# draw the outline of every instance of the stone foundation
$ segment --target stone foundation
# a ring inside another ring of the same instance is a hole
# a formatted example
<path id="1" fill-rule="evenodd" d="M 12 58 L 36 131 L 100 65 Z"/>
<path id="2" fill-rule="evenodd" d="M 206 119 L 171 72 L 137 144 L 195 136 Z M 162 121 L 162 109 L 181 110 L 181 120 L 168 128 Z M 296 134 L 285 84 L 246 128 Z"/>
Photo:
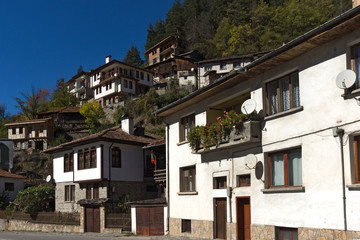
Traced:
<path id="1" fill-rule="evenodd" d="M 169 234 L 173 236 L 180 236 L 194 238 L 213 239 L 213 222 L 211 221 L 199 220 L 191 220 L 191 233 L 185 233 L 181 232 L 181 219 L 177 218 L 170 218 Z"/>
<path id="2" fill-rule="evenodd" d="M 27 221 L 21 220 L 9 220 L 6 224 L 4 230 L 17 231 L 31 231 L 52 232 L 69 232 L 67 233 L 75 232 L 80 233 L 78 232 L 83 232 L 83 228 L 81 226 L 77 225 L 72 225 L 44 224 L 32 223 Z"/>
<path id="3" fill-rule="evenodd" d="M 360 231 L 348 231 L 328 229 L 301 228 L 298 228 L 298 239 L 301 240 L 310 240 L 308 239 L 315 240 L 349 240 L 349 239 L 353 240 L 360 239 Z M 251 225 L 251 239 L 254 240 L 260 239 L 263 240 L 275 240 L 275 226 L 267 225 Z"/>

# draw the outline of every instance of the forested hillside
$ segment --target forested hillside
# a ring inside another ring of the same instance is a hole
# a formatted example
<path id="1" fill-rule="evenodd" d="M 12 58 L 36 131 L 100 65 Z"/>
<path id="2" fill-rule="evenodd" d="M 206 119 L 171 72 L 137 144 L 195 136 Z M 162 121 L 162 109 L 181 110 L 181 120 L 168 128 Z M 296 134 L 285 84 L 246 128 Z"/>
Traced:
<path id="1" fill-rule="evenodd" d="M 176 35 L 188 41 L 188 46 L 189 50 L 199 50 L 207 59 L 211 58 L 228 56 L 274 49 L 312 29 L 351 8 L 351 0 L 232 0 L 175 0 L 174 4 L 168 12 L 165 20 L 158 19 L 154 24 L 150 24 L 147 31 L 147 41 L 144 49 L 148 49 L 164 38 L 169 35 Z"/>

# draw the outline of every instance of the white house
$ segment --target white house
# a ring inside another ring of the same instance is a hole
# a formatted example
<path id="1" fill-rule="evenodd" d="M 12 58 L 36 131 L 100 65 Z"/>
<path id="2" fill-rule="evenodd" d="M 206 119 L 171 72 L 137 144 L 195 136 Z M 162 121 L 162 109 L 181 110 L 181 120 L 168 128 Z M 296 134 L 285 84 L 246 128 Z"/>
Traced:
<path id="1" fill-rule="evenodd" d="M 84 199 L 90 200 L 107 199 L 115 202 L 125 194 L 129 195 L 131 200 L 139 200 L 153 198 L 157 197 L 158 193 L 156 185 L 153 179 L 145 179 L 144 174 L 147 170 L 148 166 L 145 161 L 152 153 L 142 147 L 158 142 L 163 138 L 148 134 L 134 134 L 132 120 L 128 118 L 122 121 L 122 127 L 116 127 L 72 141 L 44 151 L 53 155 L 53 177 L 56 183 L 56 193 L 55 204 L 56 211 L 79 211 L 80 207 L 78 201 Z"/>
<path id="2" fill-rule="evenodd" d="M 360 7 L 356 7 L 299 37 L 240 69 L 232 72 L 209 85 L 157 111 L 156 116 L 165 117 L 167 138 L 168 221 L 167 230 L 172 235 L 212 239 L 216 238 L 229 239 L 345 239 L 360 239 L 360 206 L 357 202 L 360 198 L 359 156 L 360 128 L 359 82 L 360 70 Z M 229 141 L 204 149 L 191 150 L 187 138 L 190 130 L 197 125 L 205 125 L 230 110 L 239 111 L 243 101 L 250 98 L 255 101 L 260 121 L 245 122 L 238 138 L 231 132 Z M 356 83 L 344 90 L 339 88 L 336 83 L 337 75 L 347 69 L 356 71 Z"/>
<path id="3" fill-rule="evenodd" d="M 68 88 L 71 94 L 72 92 L 76 97 L 80 99 L 80 105 L 82 105 L 84 101 L 88 100 L 93 98 L 93 91 L 90 87 L 90 73 L 81 71 L 70 79 L 66 84 L 68 85 Z"/>
<path id="4" fill-rule="evenodd" d="M 91 87 L 94 92 L 94 99 L 104 107 L 113 104 L 117 103 L 127 96 L 134 96 L 142 93 L 146 93 L 149 88 L 153 86 L 153 76 L 151 72 L 147 70 L 140 68 L 115 60 L 111 60 L 111 56 L 110 55 L 106 57 L 105 64 L 101 66 L 94 70 L 90 70 L 90 79 Z"/>

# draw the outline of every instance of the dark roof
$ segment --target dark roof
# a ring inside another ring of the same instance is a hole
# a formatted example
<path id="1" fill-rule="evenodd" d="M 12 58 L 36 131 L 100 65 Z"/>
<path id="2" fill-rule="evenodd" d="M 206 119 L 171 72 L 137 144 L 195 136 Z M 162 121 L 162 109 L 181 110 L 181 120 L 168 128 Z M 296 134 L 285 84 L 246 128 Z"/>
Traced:
<path id="1" fill-rule="evenodd" d="M 159 65 L 169 62 L 175 61 L 176 59 L 180 59 L 185 60 L 194 64 L 195 64 L 195 60 L 191 58 L 186 57 L 178 55 L 173 55 L 172 57 L 167 59 L 163 61 L 158 62 L 154 64 L 150 65 L 145 68 L 150 69 L 151 69 Z M 148 71 L 150 71 L 149 69 Z"/>
<path id="2" fill-rule="evenodd" d="M 97 199 L 82 199 L 77 202 L 79 205 L 84 206 L 102 206 L 103 204 L 112 202 L 111 199 L 107 198 L 101 198 Z"/>
<path id="3" fill-rule="evenodd" d="M 89 76 L 90 72 L 86 72 L 82 71 L 80 72 L 75 75 L 68 81 L 65 83 L 69 83 L 74 81 L 78 78 L 83 75 Z"/>
<path id="4" fill-rule="evenodd" d="M 161 41 L 157 43 L 145 51 L 144 54 L 149 54 L 147 53 L 153 50 L 153 49 L 162 44 L 165 42 L 172 40 L 170 39 L 174 39 L 178 38 L 172 35 L 170 35 Z"/>
<path id="5" fill-rule="evenodd" d="M 45 114 L 58 113 L 79 113 L 80 109 L 79 107 L 69 106 L 65 107 L 63 107 L 57 108 L 49 109 L 40 113 L 39 115 Z"/>
<path id="6" fill-rule="evenodd" d="M 244 67 L 237 70 L 233 71 L 218 79 L 213 83 L 206 86 L 158 110 L 153 114 L 161 116 L 166 116 L 175 112 L 183 108 L 200 101 L 223 90 L 228 89 L 238 84 L 242 81 L 245 81 L 264 72 L 288 61 L 298 56 L 310 51 L 314 48 L 340 37 L 356 29 L 360 28 L 360 5 L 325 23 L 314 29 L 302 35 L 273 51 L 255 60 Z"/>
<path id="7" fill-rule="evenodd" d="M 10 178 L 25 179 L 25 177 L 20 175 L 15 174 L 4 170 L 0 169 L 0 177 Z"/>
<path id="8" fill-rule="evenodd" d="M 58 146 L 45 150 L 44 153 L 51 153 L 60 152 L 71 148 L 77 146 L 85 144 L 85 143 L 101 141 L 113 142 L 117 142 L 126 144 L 143 146 L 155 143 L 164 139 L 160 137 L 152 134 L 148 134 L 148 133 L 143 136 L 137 136 L 129 134 L 122 130 L 120 126 L 110 128 L 94 134 L 62 144 Z"/>
<path id="9" fill-rule="evenodd" d="M 238 56 L 232 56 L 217 58 L 209 59 L 201 61 L 196 62 L 196 64 L 202 64 L 218 62 L 228 62 L 238 60 L 251 58 L 249 59 L 255 59 L 260 57 L 272 51 L 273 50 L 267 50 L 269 51 L 264 51 L 255 53 L 251 53 Z"/>
<path id="10" fill-rule="evenodd" d="M 124 65 L 137 69 L 151 73 L 149 70 L 142 68 L 137 67 L 114 59 L 107 63 L 99 67 L 94 70 L 90 70 L 90 74 L 94 74 L 92 73 L 97 72 L 115 63 L 123 64 Z"/>
<path id="11" fill-rule="evenodd" d="M 43 119 L 36 119 L 23 121 L 13 122 L 5 124 L 5 126 L 11 126 L 15 125 L 28 124 L 39 123 L 46 122 L 52 120 L 52 118 L 45 118 Z"/>

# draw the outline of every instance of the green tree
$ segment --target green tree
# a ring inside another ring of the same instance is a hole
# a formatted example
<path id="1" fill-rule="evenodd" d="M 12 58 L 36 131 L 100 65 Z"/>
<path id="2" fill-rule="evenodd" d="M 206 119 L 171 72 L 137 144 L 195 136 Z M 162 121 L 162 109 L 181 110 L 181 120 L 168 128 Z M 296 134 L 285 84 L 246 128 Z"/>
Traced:
<path id="1" fill-rule="evenodd" d="M 132 46 L 128 51 L 124 59 L 123 58 L 123 62 L 137 67 L 141 67 L 143 64 L 143 60 L 141 59 L 139 50 L 134 46 Z"/>
<path id="2" fill-rule="evenodd" d="M 167 15 L 164 25 L 165 29 L 165 32 L 169 35 L 179 36 L 179 37 L 183 38 L 185 37 L 184 26 L 184 13 L 182 5 L 180 0 L 176 0 L 168 12 Z"/>
<path id="3" fill-rule="evenodd" d="M 22 97 L 22 98 L 17 97 L 15 99 L 17 103 L 17 104 L 16 108 L 20 109 L 20 114 L 24 115 L 25 119 L 31 120 L 33 119 L 37 119 L 38 117 L 38 113 L 39 113 L 47 109 L 47 108 L 49 93 L 46 89 L 41 89 L 37 91 L 36 91 L 34 87 L 32 87 L 31 93 L 21 93 Z"/>
<path id="4" fill-rule="evenodd" d="M 69 91 L 68 87 L 63 78 L 62 78 L 57 81 L 56 88 L 53 93 L 51 97 L 51 100 L 48 105 L 49 108 L 54 108 L 70 106 L 75 106 L 79 103 L 79 99 L 73 94 Z"/>
<path id="5" fill-rule="evenodd" d="M 231 37 L 231 30 L 235 27 L 230 21 L 230 20 L 231 19 L 224 17 L 220 23 L 216 33 L 213 39 L 214 44 L 216 48 L 217 54 L 219 56 L 225 56 L 230 55 L 233 53 L 229 51 L 229 40 Z"/>
<path id="6" fill-rule="evenodd" d="M 102 107 L 94 100 L 90 100 L 82 105 L 80 109 L 80 114 L 81 114 L 86 118 L 85 121 L 86 122 L 91 133 L 93 133 L 98 132 L 100 128 L 101 130 L 101 126 L 105 121 L 105 113 Z"/>
<path id="7" fill-rule="evenodd" d="M 167 32 L 166 34 L 164 22 L 160 19 L 156 21 L 154 25 L 150 24 L 149 23 L 149 27 L 147 30 L 147 40 L 145 45 L 145 49 L 147 50 L 152 47 L 156 44 L 162 40 L 167 37 Z"/>
<path id="8" fill-rule="evenodd" d="M 54 200 L 55 196 L 55 190 L 53 186 L 47 185 L 36 186 L 27 188 L 23 190 L 18 192 L 16 199 L 12 202 L 10 204 L 6 209 L 7 214 L 11 216 L 16 211 L 21 211 L 26 213 L 33 214 L 43 210 L 47 210 L 47 203 Z"/>

